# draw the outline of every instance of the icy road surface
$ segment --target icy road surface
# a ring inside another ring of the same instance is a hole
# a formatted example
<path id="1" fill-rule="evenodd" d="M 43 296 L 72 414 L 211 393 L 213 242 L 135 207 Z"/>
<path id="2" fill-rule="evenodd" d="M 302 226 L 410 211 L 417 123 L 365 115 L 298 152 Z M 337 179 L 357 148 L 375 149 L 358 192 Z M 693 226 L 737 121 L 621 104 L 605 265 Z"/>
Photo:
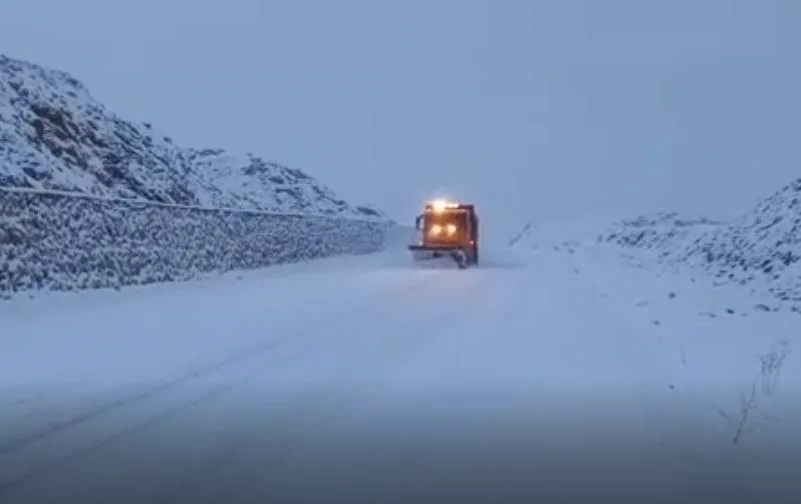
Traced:
<path id="1" fill-rule="evenodd" d="M 650 501 L 673 502 L 704 489 L 748 499 L 749 465 L 729 463 L 736 458 L 720 414 L 683 381 L 680 361 L 596 290 L 609 270 L 599 269 L 594 283 L 561 255 L 510 257 L 485 253 L 485 265 L 473 270 L 416 267 L 403 251 L 367 257 L 339 259 L 189 283 L 0 303 L 0 502 L 215 503 L 280 502 L 461 502 L 522 501 L 524 497 L 563 498 L 647 495 Z"/>

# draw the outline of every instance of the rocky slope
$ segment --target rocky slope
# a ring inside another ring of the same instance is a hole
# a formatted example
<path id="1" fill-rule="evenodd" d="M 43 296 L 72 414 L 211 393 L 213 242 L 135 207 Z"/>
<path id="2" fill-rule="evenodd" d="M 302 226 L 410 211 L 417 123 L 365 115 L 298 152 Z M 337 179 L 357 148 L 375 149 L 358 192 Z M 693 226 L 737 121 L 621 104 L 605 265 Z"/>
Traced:
<path id="1" fill-rule="evenodd" d="M 195 149 L 176 146 L 171 139 L 147 123 L 137 124 L 119 117 L 95 100 L 80 82 L 66 73 L 0 55 L 0 187 L 77 192 L 103 197 L 133 199 L 192 206 L 236 208 L 286 213 L 297 212 L 352 217 L 383 218 L 376 209 L 350 205 L 336 196 L 331 190 L 303 172 L 261 159 L 250 154 L 236 155 L 217 149 Z"/>
<path id="2" fill-rule="evenodd" d="M 206 273 L 258 268 L 278 263 L 352 253 L 370 253 L 382 249 L 395 225 L 376 209 L 348 204 L 308 174 L 248 154 L 239 156 L 217 149 L 203 150 L 179 147 L 149 124 L 135 124 L 112 113 L 94 99 L 80 82 L 63 72 L 0 55 L 0 298 L 39 289 L 62 290 L 108 287 L 190 279 Z"/>
<path id="3" fill-rule="evenodd" d="M 778 304 L 788 304 L 797 311 L 801 305 L 801 177 L 763 200 L 733 222 L 719 222 L 706 219 L 687 219 L 673 213 L 616 222 L 599 232 L 597 228 L 573 239 L 563 240 L 549 244 L 572 252 L 584 246 L 613 247 L 642 267 L 649 258 L 655 260 L 647 265 L 664 270 L 694 272 L 710 277 L 718 284 L 732 284 L 747 287 L 754 292 L 766 292 L 772 294 Z M 537 231 L 528 227 L 524 234 L 527 238 L 515 237 L 515 242 L 544 244 L 537 237 Z"/>

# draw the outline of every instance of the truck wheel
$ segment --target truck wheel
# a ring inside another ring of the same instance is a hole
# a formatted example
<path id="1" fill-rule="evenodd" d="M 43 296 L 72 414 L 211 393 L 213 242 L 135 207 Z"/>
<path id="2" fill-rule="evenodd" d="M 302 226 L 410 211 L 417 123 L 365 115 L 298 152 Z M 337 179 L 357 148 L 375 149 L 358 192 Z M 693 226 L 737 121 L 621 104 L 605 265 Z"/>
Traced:
<path id="1" fill-rule="evenodd" d="M 450 254 L 457 265 L 459 269 L 465 269 L 471 260 L 470 256 L 463 250 L 458 250 L 460 251 L 455 251 Z"/>

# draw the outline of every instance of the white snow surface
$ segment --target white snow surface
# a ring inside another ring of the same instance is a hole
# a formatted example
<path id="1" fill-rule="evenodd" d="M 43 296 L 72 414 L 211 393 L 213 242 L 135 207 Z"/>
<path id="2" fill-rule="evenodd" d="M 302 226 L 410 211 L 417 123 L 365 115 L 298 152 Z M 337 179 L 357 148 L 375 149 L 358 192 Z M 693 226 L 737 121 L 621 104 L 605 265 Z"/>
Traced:
<path id="1" fill-rule="evenodd" d="M 792 469 L 801 463 L 801 366 L 793 352 L 799 342 L 798 317 L 788 312 L 754 312 L 741 291 L 637 269 L 602 247 L 572 254 L 546 249 L 484 247 L 482 266 L 461 271 L 449 264 L 413 265 L 400 245 L 381 254 L 324 260 L 192 282 L 70 294 L 53 293 L 0 305 L 0 502 L 191 502 L 195 503 L 294 502 L 526 502 L 639 498 L 638 502 L 678 502 L 686 498 L 735 496 L 743 502 L 790 502 L 799 485 Z M 742 395 L 749 399 L 743 420 Z"/>
<path id="2" fill-rule="evenodd" d="M 644 267 L 663 274 L 678 273 L 713 281 L 717 285 L 733 286 L 757 297 L 766 297 L 770 309 L 787 309 L 801 313 L 801 177 L 762 200 L 733 221 L 719 221 L 706 218 L 687 218 L 674 212 L 624 219 L 602 216 L 544 227 L 524 226 L 520 233 L 510 238 L 510 244 L 526 249 L 551 248 L 571 253 L 592 249 L 605 248 L 624 257 L 637 267 Z"/>
<path id="3" fill-rule="evenodd" d="M 111 199 L 123 198 L 177 205 L 288 213 L 318 214 L 367 219 L 386 219 L 381 211 L 369 207 L 352 205 L 339 198 L 331 189 L 302 171 L 264 160 L 250 153 L 232 153 L 219 149 L 201 149 L 180 147 L 151 124 L 132 122 L 120 117 L 95 100 L 83 84 L 68 73 L 0 55 L 0 187 L 78 193 Z"/>

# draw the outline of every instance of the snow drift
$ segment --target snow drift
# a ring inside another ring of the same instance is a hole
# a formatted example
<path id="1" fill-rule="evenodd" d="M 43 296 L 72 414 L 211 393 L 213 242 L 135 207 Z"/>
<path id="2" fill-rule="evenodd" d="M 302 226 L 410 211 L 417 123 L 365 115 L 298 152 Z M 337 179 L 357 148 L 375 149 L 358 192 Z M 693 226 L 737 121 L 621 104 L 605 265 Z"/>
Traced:
<path id="1" fill-rule="evenodd" d="M 691 219 L 682 217 L 677 213 L 665 213 L 628 220 L 618 220 L 604 229 L 584 227 L 568 238 L 563 231 L 558 241 L 553 236 L 528 226 L 509 242 L 537 246 L 545 243 L 571 251 L 587 245 L 614 247 L 623 252 L 624 256 L 642 266 L 644 260 L 654 259 L 650 265 L 662 270 L 695 272 L 711 278 L 717 285 L 730 284 L 747 288 L 756 293 L 770 293 L 779 305 L 788 304 L 797 312 L 801 306 L 801 193 L 801 177 L 762 201 L 730 223 L 703 218 Z"/>
<path id="2" fill-rule="evenodd" d="M 337 197 L 335 193 L 305 173 L 247 154 L 239 156 L 217 149 L 182 148 L 148 124 L 137 124 L 118 117 L 96 101 L 79 81 L 68 74 L 0 55 L 0 296 L 36 288 L 65 289 L 108 287 L 191 278 L 200 272 L 255 268 L 292 260 L 317 258 L 342 253 L 366 253 L 380 250 L 393 223 L 380 211 L 366 206 L 353 206 Z"/>

